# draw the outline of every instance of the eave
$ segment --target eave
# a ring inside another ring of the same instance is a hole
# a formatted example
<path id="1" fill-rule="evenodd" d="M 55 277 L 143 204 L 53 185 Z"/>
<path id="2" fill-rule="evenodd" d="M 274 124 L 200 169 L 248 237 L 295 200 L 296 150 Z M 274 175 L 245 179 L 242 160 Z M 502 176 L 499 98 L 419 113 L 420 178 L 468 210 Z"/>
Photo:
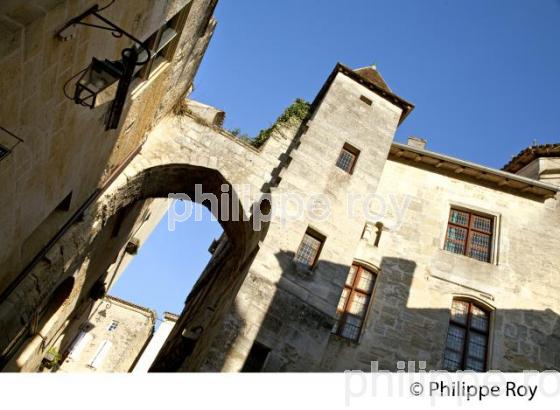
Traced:
<path id="1" fill-rule="evenodd" d="M 335 73 L 339 71 L 355 81 L 368 88 L 372 91 L 386 100 L 401 108 L 402 112 L 401 116 L 399 120 L 399 126 L 414 108 L 414 105 L 393 93 L 369 81 L 351 69 L 338 62 L 335 68 Z"/>
<path id="2" fill-rule="evenodd" d="M 431 168 L 435 171 L 449 173 L 452 177 L 455 175 L 459 178 L 472 180 L 474 183 L 487 185 L 493 187 L 523 196 L 531 196 L 546 199 L 554 197 L 560 191 L 560 187 L 531 179 L 507 172 L 487 167 L 441 154 L 399 143 L 394 142 L 391 147 L 389 155 L 389 159 L 405 162 Z"/>
<path id="3" fill-rule="evenodd" d="M 362 85 L 366 87 L 381 97 L 393 104 L 402 109 L 402 113 L 398 122 L 399 126 L 410 113 L 414 109 L 414 105 L 393 93 L 374 84 L 341 63 L 337 63 L 333 70 L 312 103 L 312 112 L 316 108 L 325 95 L 337 74 L 342 73 Z"/>

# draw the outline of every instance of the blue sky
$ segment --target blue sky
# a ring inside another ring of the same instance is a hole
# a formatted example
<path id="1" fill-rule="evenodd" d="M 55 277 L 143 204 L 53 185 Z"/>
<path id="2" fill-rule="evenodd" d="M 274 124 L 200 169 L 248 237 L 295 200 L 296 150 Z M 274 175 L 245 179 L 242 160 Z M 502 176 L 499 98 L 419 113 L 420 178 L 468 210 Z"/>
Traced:
<path id="1" fill-rule="evenodd" d="M 177 224 L 175 231 L 168 231 L 167 216 L 164 217 L 140 249 L 138 253 L 109 292 L 111 294 L 143 306 L 155 309 L 160 319 L 165 311 L 179 314 L 189 291 L 210 259 L 208 248 L 213 239 L 217 239 L 222 231 L 220 224 L 212 218 L 210 212 L 196 203 L 195 208 L 201 209 L 203 219 L 199 221 L 190 220 Z M 176 209 L 180 215 L 183 211 L 183 206 L 180 202 Z"/>
<path id="2" fill-rule="evenodd" d="M 416 108 L 397 131 L 396 140 L 403 141 L 411 134 L 428 139 L 428 149 L 498 168 L 535 140 L 540 144 L 560 142 L 560 51 L 560 0 L 472 0 L 468 1 L 434 0 L 350 0 L 346 1 L 308 0 L 261 1 L 251 0 L 221 0 L 216 11 L 218 26 L 195 82 L 193 98 L 226 110 L 226 128 L 238 128 L 252 136 L 272 123 L 285 107 L 298 97 L 312 100 L 338 60 L 354 69 L 375 63 L 394 93 L 415 104 Z M 160 309 L 179 311 L 188 291 L 210 257 L 206 250 L 211 240 L 219 235 L 220 227 L 206 218 L 206 222 L 185 222 L 173 234 L 159 226 L 118 284 L 119 296 Z M 162 287 L 151 285 L 156 277 Z M 159 290 L 148 298 L 148 290 Z M 145 302 L 135 299 L 144 294 Z"/>

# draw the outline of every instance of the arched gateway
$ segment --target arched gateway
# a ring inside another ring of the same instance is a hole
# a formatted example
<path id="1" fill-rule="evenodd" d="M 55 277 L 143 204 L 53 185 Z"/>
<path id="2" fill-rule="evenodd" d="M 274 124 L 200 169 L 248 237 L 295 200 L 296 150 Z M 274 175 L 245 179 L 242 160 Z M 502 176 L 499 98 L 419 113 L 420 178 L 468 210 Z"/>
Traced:
<path id="1" fill-rule="evenodd" d="M 363 209 L 354 215 L 347 214 L 342 198 L 349 192 L 375 192 L 395 129 L 413 107 L 382 86 L 339 64 L 334 69 L 310 108 L 306 105 L 302 115 L 297 103 L 286 110 L 275 127 L 267 131 L 264 145 L 257 149 L 226 132 L 202 114 L 196 117 L 188 107 L 161 120 L 150 132 L 140 151 L 97 199 L 54 244 L 30 273 L 18 279 L 0 306 L 0 321 L 6 327 L 0 338 L 6 370 L 31 370 L 36 369 L 47 347 L 62 336 L 68 325 L 91 306 L 91 300 L 102 295 L 108 282 L 107 271 L 129 239 L 118 234 L 123 214 L 128 213 L 136 220 L 140 204 L 153 198 L 179 194 L 210 207 L 222 225 L 225 233 L 205 270 L 190 295 L 178 323 L 155 363 L 153 370 L 241 369 L 250 345 L 243 341 L 237 344 L 247 351 L 233 353 L 226 366 L 227 347 L 215 354 L 215 346 L 223 343 L 230 345 L 237 335 L 254 339 L 259 328 L 250 324 L 250 335 L 241 329 L 244 323 L 264 320 L 268 310 L 282 305 L 272 301 L 282 297 L 297 318 L 285 317 L 286 325 L 298 327 L 314 336 L 303 348 L 307 350 L 314 344 L 317 355 L 325 348 L 336 313 L 336 305 L 348 266 L 364 225 Z M 331 236 L 320 263 L 310 271 L 293 262 L 293 247 L 311 226 L 322 235 Z M 75 277 L 75 284 L 63 309 L 59 309 L 48 332 L 41 333 L 32 325 L 41 306 L 49 300 L 54 289 L 69 276 Z M 333 164 L 350 136 L 354 147 L 361 150 L 359 162 L 369 172 L 351 180 L 335 168 L 322 169 L 326 160 Z M 259 295 L 253 301 L 259 305 L 243 314 L 247 319 L 235 320 L 237 306 L 234 302 L 240 287 L 258 283 Z M 317 206 L 332 197 L 335 201 L 326 218 L 314 217 Z M 234 334 L 224 336 L 224 327 L 233 320 Z M 298 366 L 312 368 L 321 360 L 317 356 L 315 364 L 300 362 Z M 343 235 L 334 234 L 341 226 L 349 227 Z M 251 280 L 243 282 L 250 270 Z M 372 105 L 360 102 L 366 98 Z M 272 208 L 272 219 L 266 218 Z"/>
<path id="2" fill-rule="evenodd" d="M 117 259 L 118 251 L 126 245 L 128 238 L 112 243 L 117 220 L 124 214 L 134 213 L 134 209 L 147 200 L 172 196 L 202 203 L 214 213 L 224 230 L 220 245 L 189 296 L 189 300 L 166 349 L 172 360 L 163 359 L 158 362 L 162 369 L 178 368 L 181 363 L 177 353 L 186 353 L 181 347 L 184 339 L 193 333 L 200 341 L 212 337 L 212 326 L 218 324 L 229 306 L 247 273 L 248 268 L 266 231 L 266 215 L 270 207 L 266 193 L 274 182 L 271 172 L 281 166 L 278 155 L 285 151 L 296 131 L 298 124 L 276 130 L 272 139 L 262 150 L 258 150 L 216 127 L 207 124 L 199 118 L 186 115 L 176 115 L 165 119 L 154 129 L 140 151 L 98 199 L 66 232 L 32 272 L 21 280 L 0 306 L 0 319 L 5 325 L 5 331 L 0 336 L 3 350 L 11 348 L 11 354 L 5 364 L 5 370 L 31 370 L 37 367 L 45 353 L 46 346 L 59 336 L 67 321 L 90 306 L 92 293 L 97 291 L 100 283 L 108 284 L 107 269 Z M 60 298 L 55 290 L 60 283 L 67 283 L 68 278 L 73 278 L 74 287 L 68 290 L 63 307 L 58 309 L 54 318 L 46 318 L 51 326 L 30 331 L 29 322 L 46 319 L 37 317 L 37 313 L 51 298 Z M 264 211 L 264 218 L 258 222 L 259 214 Z"/>

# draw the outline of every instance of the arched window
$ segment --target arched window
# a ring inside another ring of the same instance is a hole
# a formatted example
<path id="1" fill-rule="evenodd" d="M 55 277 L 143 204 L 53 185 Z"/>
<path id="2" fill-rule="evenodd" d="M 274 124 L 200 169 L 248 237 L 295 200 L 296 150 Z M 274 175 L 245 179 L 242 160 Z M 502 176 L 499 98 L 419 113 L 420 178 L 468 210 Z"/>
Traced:
<path id="1" fill-rule="evenodd" d="M 376 277 L 375 273 L 357 264 L 353 264 L 348 274 L 347 279 L 337 309 L 337 321 L 333 329 L 333 333 L 345 338 L 357 341 L 360 335 L 371 298 L 375 282 Z"/>
<path id="2" fill-rule="evenodd" d="M 485 371 L 487 359 L 489 331 L 489 312 L 471 301 L 459 299 L 454 299 L 452 303 L 450 321 L 447 336 L 443 365 L 444 369 L 452 371 L 461 370 Z"/>

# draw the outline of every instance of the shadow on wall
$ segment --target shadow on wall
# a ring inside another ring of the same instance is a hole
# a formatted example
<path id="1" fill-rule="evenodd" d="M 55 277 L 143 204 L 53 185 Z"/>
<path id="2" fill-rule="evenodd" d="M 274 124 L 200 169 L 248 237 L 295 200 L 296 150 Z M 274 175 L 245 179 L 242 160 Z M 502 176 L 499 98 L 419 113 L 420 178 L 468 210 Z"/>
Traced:
<path id="1" fill-rule="evenodd" d="M 332 304 L 331 314 L 327 315 L 309 305 L 305 293 L 300 285 L 320 290 L 321 284 L 315 283 L 318 278 L 336 283 L 339 297 L 350 266 L 320 261 L 311 276 L 299 272 L 293 260 L 294 252 L 283 252 L 275 255 L 283 271 L 276 289 L 268 280 L 250 272 L 242 288 L 242 295 L 226 318 L 219 334 L 214 340 L 208 356 L 199 368 L 187 367 L 188 370 L 215 371 L 236 371 L 254 368 L 254 359 L 261 360 L 259 370 L 267 372 L 299 372 L 318 371 L 371 370 L 371 361 L 378 361 L 380 369 L 397 371 L 397 361 L 426 361 L 428 370 L 442 369 L 451 309 L 407 308 L 412 280 L 418 267 L 414 261 L 389 257 L 382 258 L 363 330 L 357 343 L 331 333 L 335 320 L 336 303 Z M 509 371 L 560 369 L 560 316 L 549 309 L 543 311 L 510 309 L 498 309 L 490 312 L 490 338 L 488 368 Z M 262 295 L 274 294 L 269 307 Z"/>
<path id="2" fill-rule="evenodd" d="M 5 371 L 31 370 L 22 368 L 33 355 L 41 356 L 47 351 L 46 347 L 60 338 L 62 349 L 68 348 L 73 339 L 77 334 L 79 325 L 89 317 L 96 300 L 104 294 L 104 289 L 110 286 L 107 279 L 112 263 L 118 264 L 123 256 L 120 251 L 128 241 L 127 233 L 131 231 L 134 220 L 139 217 L 144 201 L 141 201 L 123 210 L 121 214 L 116 215 L 109 219 L 105 227 L 95 238 L 85 251 L 74 258 L 72 263 L 64 273 L 63 284 L 71 280 L 73 287 L 66 295 L 63 303 L 68 304 L 70 296 L 75 302 L 71 311 L 60 309 L 55 312 L 39 311 L 36 315 L 39 321 L 50 323 L 49 329 L 42 330 L 44 326 L 37 327 L 32 324 L 26 329 L 30 334 L 14 357 L 19 359 L 11 361 Z M 34 334 L 42 334 L 45 338 L 41 348 L 34 346 L 32 341 Z M 70 318 L 76 326 L 71 326 L 61 333 L 62 329 L 52 330 L 62 327 L 66 318 Z M 49 304 L 57 298 L 56 291 L 47 299 Z M 103 286 L 106 282 L 108 286 Z"/>
<path id="3" fill-rule="evenodd" d="M 81 274 L 85 279 L 81 287 L 77 302 L 69 317 L 71 321 L 69 326 L 64 331 L 57 342 L 61 344 L 62 361 L 66 358 L 69 349 L 80 330 L 90 331 L 94 326 L 89 321 L 95 313 L 94 308 L 97 301 L 104 296 L 117 279 L 113 275 L 117 272 L 125 256 L 125 247 L 130 239 L 128 234 L 133 229 L 134 221 L 139 218 L 142 213 L 145 201 L 141 201 L 122 209 L 115 215 L 109 219 L 105 227 L 96 237 L 81 259 L 73 267 L 73 271 L 77 272 L 87 265 L 85 274 Z"/>
<path id="4" fill-rule="evenodd" d="M 129 156 L 135 153 L 146 130 L 165 113 L 163 108 L 171 109 L 173 104 L 188 88 L 196 72 L 215 23 L 209 24 L 214 7 L 202 1 L 193 11 L 193 23 L 181 38 L 180 49 L 174 64 L 155 80 L 152 87 L 144 88 L 132 98 L 127 98 L 118 129 L 103 133 L 105 117 L 110 104 L 91 110 L 65 102 L 66 116 L 55 116 L 71 128 L 76 124 L 76 136 L 87 136 L 98 131 L 96 138 L 86 138 L 78 144 L 80 152 L 95 152 L 95 158 L 69 154 L 67 142 L 53 138 L 52 146 L 65 149 L 52 151 L 74 160 L 66 161 L 59 155 L 51 155 L 51 161 L 59 171 L 69 169 L 86 171 L 80 181 L 81 185 L 66 187 L 70 192 L 57 192 L 59 200 L 65 195 L 72 200 L 70 206 L 51 204 L 53 210 L 25 240 L 25 249 L 15 249 L 5 258 L 0 282 L 0 296 L 2 323 L 5 327 L 0 334 L 0 369 L 6 365 L 29 336 L 33 336 L 36 327 L 33 322 L 59 282 L 73 272 L 66 267 L 74 260 L 74 244 L 67 245 L 61 263 L 49 261 L 49 255 L 59 251 L 60 235 L 66 235 L 82 218 L 101 191 L 96 188 L 109 183 L 116 168 L 127 162 Z M 41 112 L 23 106 L 22 112 L 48 123 L 29 121 L 32 125 L 25 133 L 15 125 L 9 127 L 29 141 L 33 141 L 33 136 L 48 133 L 55 115 L 39 104 Z M 91 62 L 92 55 L 103 56 L 108 50 L 90 47 L 78 62 L 81 67 L 71 70 L 72 74 Z M 61 43 L 52 35 L 51 41 L 57 43 L 55 48 L 66 49 L 68 55 L 73 54 L 79 44 L 76 40 Z M 168 83 L 178 85 L 173 92 L 164 95 L 165 105 L 161 104 L 161 98 L 155 98 Z M 127 131 L 126 143 L 117 150 L 120 135 Z M 26 306 L 20 306 L 12 300 L 21 299 L 22 295 L 26 295 Z M 116 6 L 108 10 L 109 18 L 123 7 Z M 176 5 L 169 5 L 164 8 L 164 16 Z M 142 112 L 141 121 L 135 115 L 139 106 Z M 67 136 L 68 132 L 58 132 L 61 137 Z M 29 286 L 30 281 L 37 282 L 36 286 Z M 62 102 L 62 90 L 58 95 Z M 33 202 L 32 194 L 28 199 Z M 24 143 L 20 149 L 26 149 Z M 133 83 L 131 90 L 137 85 Z"/>
<path id="5" fill-rule="evenodd" d="M 217 216 L 228 239 L 218 254 L 221 258 L 213 260 L 194 287 L 183 315 L 168 340 L 172 344 L 164 346 L 164 351 L 173 356 L 174 344 L 180 343 L 183 330 L 189 331 L 201 327 L 201 330 L 195 330 L 201 339 L 205 340 L 211 337 L 213 326 L 217 326 L 221 321 L 220 315 L 226 311 L 233 300 L 255 253 L 260 239 L 267 231 L 256 232 L 252 231 L 252 220 L 244 221 L 245 212 L 240 202 L 226 206 L 221 203 L 221 188 L 225 183 L 231 186 L 219 172 L 214 169 L 181 164 L 176 164 L 147 169 L 134 178 L 128 181 L 127 185 L 113 195 L 114 201 L 104 210 L 111 215 L 91 244 L 81 253 L 77 254 L 70 267 L 64 271 L 63 277 L 75 276 L 83 279 L 73 291 L 81 301 L 71 313 L 71 317 L 86 319 L 91 312 L 94 302 L 91 296 L 101 297 L 111 285 L 108 277 L 110 265 L 119 264 L 121 251 L 128 241 L 132 226 L 142 209 L 142 203 L 148 198 L 165 197 L 171 192 L 182 192 L 194 199 L 195 186 L 202 184 L 206 193 L 213 193 L 218 200 L 217 208 L 219 212 Z M 63 336 L 62 348 L 67 349 L 77 332 L 76 328 L 73 332 L 67 331 Z M 165 359 L 164 369 L 176 368 L 175 360 Z M 22 338 L 23 350 L 27 349 L 29 338 L 35 335 L 33 329 L 30 335 Z M 14 371 L 23 370 L 22 366 L 16 365 L 5 369 Z M 60 334 L 50 337 L 44 347 L 61 335 Z M 87 223 L 95 223 L 98 218 L 86 218 Z M 65 314 L 61 316 L 62 321 L 69 317 Z M 221 212 L 230 217 L 221 218 Z M 36 356 L 42 352 L 34 349 Z M 207 206 L 211 205 L 203 201 L 203 205 Z M 15 362 L 22 364 L 21 360 Z M 13 356 L 19 357 L 19 353 Z"/>
<path id="6" fill-rule="evenodd" d="M 40 275 L 39 271 L 44 269 L 45 262 L 50 263 L 46 255 L 49 251 L 47 240 L 54 236 L 56 232 L 65 230 L 69 226 L 82 222 L 81 218 L 84 212 L 82 206 L 86 205 L 101 192 L 92 188 L 92 195 L 88 198 L 80 197 L 72 200 L 73 204 L 68 206 L 69 215 L 60 215 L 59 209 L 61 205 L 57 205 L 55 210 L 25 239 L 22 254 L 22 261 L 14 254 L 7 258 L 11 261 L 18 261 L 18 264 L 8 264 L 1 280 L 0 285 L 3 297 L 8 298 L 25 280 L 28 275 Z M 96 142 L 96 164 L 110 164 L 110 158 L 114 160 L 117 138 L 108 138 L 107 135 L 121 135 L 125 122 L 132 105 L 132 99 L 128 98 L 123 111 L 118 129 L 110 131 Z M 78 106 L 74 106 L 75 115 L 79 115 L 83 124 L 102 124 L 107 112 L 110 108 L 110 104 L 106 104 L 94 110 L 88 110 Z M 111 173 L 118 168 L 113 161 L 110 169 L 92 167 L 86 163 L 88 167 L 88 181 L 93 187 L 111 183 Z M 14 342 L 21 347 L 22 341 L 22 335 L 33 333 L 36 328 L 33 323 L 41 310 L 40 306 L 35 307 L 29 306 L 29 312 L 18 312 L 20 320 L 29 329 L 21 329 L 19 335 L 20 339 Z M 74 274 L 86 259 L 80 254 L 77 258 L 73 258 L 72 266 L 61 276 L 62 280 Z M 120 160 L 126 162 L 126 156 L 135 153 L 134 149 L 122 154 Z M 0 367 L 13 355 L 13 351 L 8 353 L 9 357 L 3 357 L 0 361 Z M 42 301 L 47 300 L 53 295 L 41 296 Z M 1 352 L 7 346 L 0 346 Z M 58 218 L 52 218 L 55 213 Z M 20 252 L 17 248 L 14 252 Z M 41 292 L 45 290 L 37 288 Z M 67 201 L 67 196 L 63 202 Z"/>

